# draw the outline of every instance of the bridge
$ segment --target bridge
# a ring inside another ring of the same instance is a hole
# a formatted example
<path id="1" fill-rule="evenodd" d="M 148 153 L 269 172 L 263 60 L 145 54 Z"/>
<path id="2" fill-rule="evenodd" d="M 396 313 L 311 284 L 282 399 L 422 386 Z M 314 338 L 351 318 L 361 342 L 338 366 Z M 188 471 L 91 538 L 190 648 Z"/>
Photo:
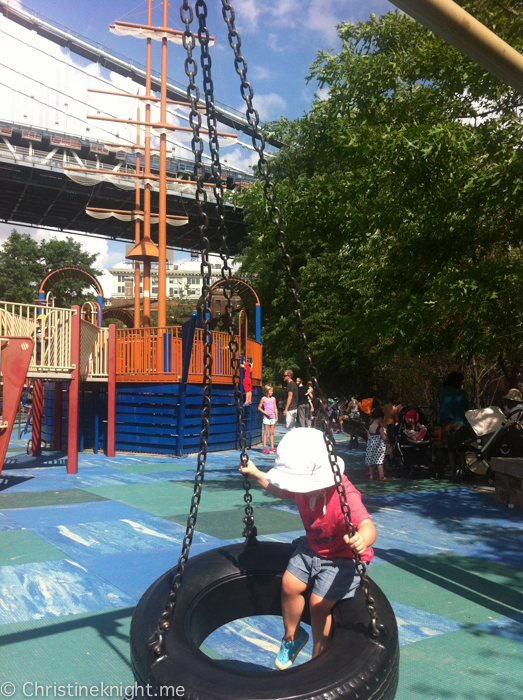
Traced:
<path id="1" fill-rule="evenodd" d="M 0 64 L 2 68 L 0 111 L 0 221 L 11 224 L 81 234 L 130 243 L 135 243 L 135 221 L 126 219 L 125 212 L 135 209 L 135 180 L 137 152 L 130 137 L 131 127 L 101 125 L 88 120 L 86 115 L 98 112 L 105 119 L 121 113 L 121 101 L 117 109 L 107 108 L 107 97 L 79 93 L 76 83 L 82 82 L 102 92 L 121 86 L 113 81 L 121 76 L 128 80 L 124 92 L 132 97 L 132 84 L 143 86 L 146 79 L 145 67 L 21 5 L 0 0 Z M 188 224 L 168 219 L 167 242 L 168 247 L 190 250 L 198 246 L 197 210 L 194 193 L 192 156 L 190 146 L 170 138 L 172 153 L 167 162 L 167 215 L 188 217 Z M 21 54 L 34 63 L 47 62 L 51 69 L 70 73 L 65 86 L 45 84 L 16 60 Z M 215 103 L 218 121 L 248 138 L 241 146 L 252 151 L 249 141 L 252 130 L 245 118 L 233 108 Z M 205 210 L 209 218 L 209 237 L 213 251 L 219 248 L 209 156 L 204 154 L 208 199 Z M 241 212 L 226 204 L 230 251 L 234 256 L 245 233 Z M 231 190 L 252 179 L 247 172 L 227 165 L 222 153 L 222 178 L 226 189 Z M 167 97 L 175 102 L 187 104 L 186 87 L 169 77 L 167 83 Z M 95 73 L 56 54 L 56 44 L 98 66 Z M 115 211 L 117 216 L 95 219 L 85 211 L 86 206 Z M 158 179 L 150 183 L 151 212 L 158 211 Z M 169 113 L 176 123 L 188 118 L 181 105 Z M 150 161 L 152 177 L 157 176 L 160 163 L 154 151 Z M 160 76 L 152 71 L 151 90 L 159 90 Z M 106 134 L 111 134 L 121 147 L 108 145 Z M 158 227 L 153 218 L 152 237 L 157 242 Z M 93 172 L 74 172 L 74 168 L 83 168 Z M 127 106 L 134 104 L 134 100 L 124 100 Z"/>
<path id="2" fill-rule="evenodd" d="M 123 149 L 110 152 L 102 142 L 59 132 L 0 121 L 0 221 L 32 227 L 83 234 L 130 243 L 135 242 L 135 222 L 116 218 L 94 219 L 86 213 L 86 206 L 124 211 L 133 209 L 135 201 L 135 181 L 121 176 L 136 173 L 136 155 L 127 153 Z M 169 158 L 167 164 L 168 176 L 180 182 L 168 182 L 168 193 L 167 204 L 167 215 L 189 216 L 189 224 L 167 228 L 167 243 L 169 247 L 191 250 L 198 247 L 199 237 L 195 196 L 195 185 L 188 182 L 194 166 L 190 161 L 177 158 Z M 237 252 L 239 242 L 246 234 L 241 214 L 230 205 L 226 205 L 231 254 Z M 209 231 L 212 248 L 218 249 L 215 201 L 211 187 L 208 187 L 206 211 L 209 217 Z M 229 191 L 245 180 L 245 176 L 231 169 L 223 169 L 223 177 Z M 151 205 L 153 211 L 158 211 L 158 184 L 154 182 L 151 186 Z M 98 171 L 93 173 L 76 173 L 66 168 L 82 167 Z M 204 181 L 211 182 L 211 169 L 206 165 Z M 159 168 L 158 158 L 152 158 L 152 172 Z M 152 224 L 153 241 L 157 235 L 158 225 Z"/>

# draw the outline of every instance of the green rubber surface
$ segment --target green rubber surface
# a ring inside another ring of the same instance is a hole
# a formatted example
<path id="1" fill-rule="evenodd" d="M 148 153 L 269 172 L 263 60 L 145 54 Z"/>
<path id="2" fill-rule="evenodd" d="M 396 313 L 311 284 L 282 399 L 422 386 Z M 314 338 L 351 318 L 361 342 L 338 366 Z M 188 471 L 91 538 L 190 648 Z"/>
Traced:
<path id="1" fill-rule="evenodd" d="M 480 630 L 472 628 L 458 631 L 402 647 L 400 658 L 400 679 L 396 700 L 521 700 L 523 696 L 523 644 Z"/>
<path id="2" fill-rule="evenodd" d="M 152 514 L 164 517 L 182 514 L 188 514 L 193 489 L 178 483 L 162 483 L 126 485 L 103 487 L 96 487 L 85 490 L 91 493 L 112 500 L 117 501 Z M 219 491 L 206 493 L 206 498 L 202 500 L 199 510 L 199 514 L 227 510 L 241 507 L 243 503 L 243 489 L 233 492 Z M 258 503 L 275 503 L 280 501 L 263 491 L 259 493 Z"/>
<path id="3" fill-rule="evenodd" d="M 14 509 L 83 503 L 104 501 L 109 499 L 83 489 L 67 489 L 58 491 L 47 491 L 20 493 L 0 494 L 0 510 L 5 509 Z"/>
<path id="4" fill-rule="evenodd" d="M 220 511 L 218 518 L 215 512 L 198 512 L 197 531 L 225 540 L 241 537 L 244 527 L 242 520 L 245 515 L 244 507 L 240 509 Z M 254 509 L 255 524 L 259 535 L 268 535 L 301 530 L 303 526 L 300 516 L 266 506 L 259 506 Z M 187 518 L 179 514 L 168 518 L 170 520 L 185 526 Z"/>
<path id="5" fill-rule="evenodd" d="M 137 463 L 131 463 L 127 465 L 110 465 L 111 468 L 120 471 L 133 474 L 138 474 L 157 473 L 182 471 L 195 470 L 194 464 L 190 465 L 184 464 L 182 465 L 173 463 L 165 464 Z"/>
<path id="6" fill-rule="evenodd" d="M 28 530 L 13 530 L 9 531 L 0 532 L 0 566 L 10 566 L 29 563 L 54 560 L 65 559 L 66 555 L 56 548 L 42 539 L 32 532 Z"/>
<path id="7" fill-rule="evenodd" d="M 68 697 L 74 697 L 74 687 L 75 683 L 93 686 L 101 683 L 128 686 L 134 683 L 129 657 L 129 629 L 133 608 L 122 609 L 56 618 L 50 618 L 0 626 L 0 642 L 2 662 L 0 666 L 0 680 L 14 683 L 17 692 L 11 697 L 22 698 L 34 692 L 34 686 L 28 685 L 24 696 L 23 683 L 46 685 L 73 685 L 73 689 Z M 113 697 L 125 698 L 125 693 L 117 695 L 115 691 Z M 56 697 L 54 691 L 50 690 L 47 697 Z"/>
<path id="8" fill-rule="evenodd" d="M 371 576 L 391 600 L 464 624 L 478 624 L 497 617 L 512 616 L 523 609 L 523 570 L 513 567 L 485 560 L 448 554 L 439 554 L 399 561 L 394 564 L 377 564 L 373 566 Z"/>

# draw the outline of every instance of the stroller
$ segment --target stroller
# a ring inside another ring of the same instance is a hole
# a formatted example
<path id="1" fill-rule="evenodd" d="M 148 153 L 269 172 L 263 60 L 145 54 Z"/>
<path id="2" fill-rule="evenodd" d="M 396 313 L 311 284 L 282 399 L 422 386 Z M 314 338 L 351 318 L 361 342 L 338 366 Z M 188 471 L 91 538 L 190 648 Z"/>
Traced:
<path id="1" fill-rule="evenodd" d="M 464 451 L 467 471 L 464 475 L 465 478 L 473 479 L 475 474 L 485 475 L 489 481 L 494 481 L 490 464 L 491 457 L 523 457 L 523 408 L 517 406 L 507 417 L 499 407 L 494 406 L 489 408 L 467 411 L 465 415 L 476 436 L 463 442 L 458 451 Z"/>
<path id="2" fill-rule="evenodd" d="M 434 408 L 429 406 L 416 407 L 411 406 L 402 408 L 395 436 L 391 445 L 392 451 L 390 456 L 385 463 L 386 472 L 396 471 L 400 477 L 412 477 L 416 469 L 423 468 L 428 469 L 430 476 L 440 479 L 443 475 L 443 467 L 437 457 L 433 429 L 436 412 Z M 408 429 L 407 415 L 413 411 L 418 414 L 418 422 L 427 428 L 425 434 L 414 435 L 412 431 Z"/>

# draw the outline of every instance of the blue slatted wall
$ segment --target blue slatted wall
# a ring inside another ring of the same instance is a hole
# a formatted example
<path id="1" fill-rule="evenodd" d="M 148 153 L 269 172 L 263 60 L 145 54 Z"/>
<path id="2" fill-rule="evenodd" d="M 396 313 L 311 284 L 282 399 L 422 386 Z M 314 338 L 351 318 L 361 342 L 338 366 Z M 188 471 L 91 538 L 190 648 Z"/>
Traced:
<path id="1" fill-rule="evenodd" d="M 178 446 L 179 404 L 179 384 L 136 383 L 132 384 L 117 384 L 116 411 L 116 449 L 122 451 L 176 454 Z M 79 449 L 94 449 L 96 436 L 99 450 L 104 450 L 106 445 L 107 417 L 107 384 L 84 382 L 81 387 L 80 404 Z M 209 443 L 210 451 L 233 449 L 238 445 L 236 407 L 232 387 L 213 385 Z M 201 421 L 202 399 L 202 386 L 187 385 L 183 454 L 198 452 Z M 248 443 L 256 444 L 261 441 L 263 415 L 257 410 L 263 390 L 259 387 L 253 387 L 252 406 L 244 412 Z M 44 383 L 44 416 L 42 430 L 43 440 L 52 444 L 54 436 L 54 383 Z M 68 389 L 67 384 L 63 383 L 62 443 L 67 444 Z"/>

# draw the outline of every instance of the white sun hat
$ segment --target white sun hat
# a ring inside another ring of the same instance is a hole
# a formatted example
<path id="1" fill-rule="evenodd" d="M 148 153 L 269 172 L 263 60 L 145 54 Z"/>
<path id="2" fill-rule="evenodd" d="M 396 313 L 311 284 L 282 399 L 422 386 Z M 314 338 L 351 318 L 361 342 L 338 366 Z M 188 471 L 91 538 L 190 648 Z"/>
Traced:
<path id="1" fill-rule="evenodd" d="M 288 432 L 281 441 L 278 447 L 276 455 L 275 466 L 265 475 L 267 480 L 276 487 L 296 493 L 306 493 L 327 488 L 336 485 L 322 431 L 309 428 L 297 428 Z M 344 461 L 338 456 L 337 461 L 341 475 L 344 471 Z"/>

